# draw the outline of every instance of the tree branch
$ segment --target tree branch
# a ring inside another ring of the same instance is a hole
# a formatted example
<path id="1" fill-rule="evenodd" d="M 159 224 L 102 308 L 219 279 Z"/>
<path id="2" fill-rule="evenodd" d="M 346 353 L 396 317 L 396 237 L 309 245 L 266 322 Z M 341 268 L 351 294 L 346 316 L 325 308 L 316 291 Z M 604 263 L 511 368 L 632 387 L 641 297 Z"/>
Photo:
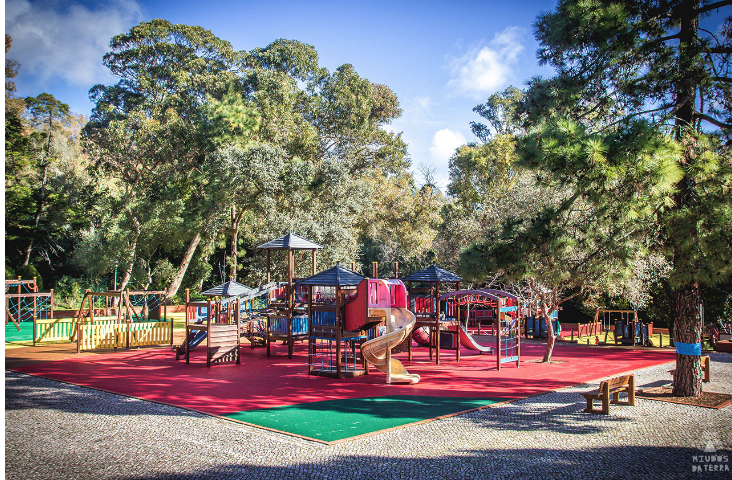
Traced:
<path id="1" fill-rule="evenodd" d="M 602 126 L 600 129 L 595 132 L 590 133 L 598 133 L 603 131 L 618 124 L 640 115 L 651 113 L 668 109 L 671 105 L 664 105 L 664 106 L 654 109 L 637 112 L 626 116 L 618 120 L 607 125 Z M 675 112 L 680 106 L 676 106 L 668 115 L 669 116 L 675 113 Z"/>
<path id="2" fill-rule="evenodd" d="M 704 120 L 722 129 L 726 129 L 727 130 L 732 129 L 732 124 L 727 124 L 720 121 L 708 115 L 702 113 L 696 112 L 693 117 Z"/>
<path id="3" fill-rule="evenodd" d="M 732 0 L 723 0 L 718 2 L 710 4 L 695 10 L 694 14 L 698 15 L 724 6 L 732 5 Z"/>

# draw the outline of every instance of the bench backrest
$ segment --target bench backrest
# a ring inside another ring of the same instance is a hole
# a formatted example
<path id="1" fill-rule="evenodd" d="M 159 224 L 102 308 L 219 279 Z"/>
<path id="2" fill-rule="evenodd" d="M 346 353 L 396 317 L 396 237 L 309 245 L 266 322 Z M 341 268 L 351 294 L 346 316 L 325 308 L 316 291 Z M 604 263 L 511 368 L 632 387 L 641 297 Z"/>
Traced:
<path id="1" fill-rule="evenodd" d="M 610 379 L 601 383 L 600 388 L 602 391 L 603 383 L 608 383 L 609 388 L 612 389 L 617 387 L 621 387 L 629 384 L 631 375 L 624 375 L 626 376 L 621 376 Z"/>

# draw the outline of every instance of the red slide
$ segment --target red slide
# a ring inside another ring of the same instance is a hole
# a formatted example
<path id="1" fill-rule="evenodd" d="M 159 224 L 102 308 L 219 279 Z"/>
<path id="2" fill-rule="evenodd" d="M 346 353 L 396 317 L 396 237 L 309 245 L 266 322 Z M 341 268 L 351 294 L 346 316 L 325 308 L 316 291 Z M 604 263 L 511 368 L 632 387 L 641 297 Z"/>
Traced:
<path id="1" fill-rule="evenodd" d="M 468 349 L 478 351 L 481 353 L 485 353 L 492 354 L 496 352 L 493 347 L 482 346 L 475 341 L 471 334 L 467 332 L 463 325 L 459 325 L 460 345 Z"/>

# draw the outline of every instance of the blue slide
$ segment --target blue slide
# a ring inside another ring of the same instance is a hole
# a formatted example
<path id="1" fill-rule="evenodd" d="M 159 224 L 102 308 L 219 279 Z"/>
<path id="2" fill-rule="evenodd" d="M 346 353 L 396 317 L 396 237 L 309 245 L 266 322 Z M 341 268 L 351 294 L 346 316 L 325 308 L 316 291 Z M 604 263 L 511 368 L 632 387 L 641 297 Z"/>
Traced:
<path id="1" fill-rule="evenodd" d="M 192 349 L 199 345 L 207 336 L 207 331 L 198 330 L 197 331 L 191 332 L 188 336 L 187 342 L 189 347 L 187 348 Z M 185 353 L 185 344 L 176 347 L 176 359 L 178 359 L 178 355 L 181 355 Z M 202 324 L 204 320 L 200 320 L 195 323 Z"/>
<path id="2" fill-rule="evenodd" d="M 199 345 L 206 337 L 208 332 L 204 331 L 200 331 L 200 330 L 193 333 L 191 333 L 188 344 L 189 344 L 189 349 L 192 349 Z"/>

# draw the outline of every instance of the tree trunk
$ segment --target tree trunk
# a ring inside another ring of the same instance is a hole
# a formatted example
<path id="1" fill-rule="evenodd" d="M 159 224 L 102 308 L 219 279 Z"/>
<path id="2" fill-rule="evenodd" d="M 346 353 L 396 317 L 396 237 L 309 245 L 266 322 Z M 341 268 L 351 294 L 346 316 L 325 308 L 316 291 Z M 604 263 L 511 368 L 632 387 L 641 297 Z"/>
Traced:
<path id="1" fill-rule="evenodd" d="M 236 207 L 232 205 L 231 210 L 231 224 L 232 232 L 230 254 L 230 259 L 231 267 L 229 277 L 231 281 L 236 281 L 237 275 L 238 249 L 238 236 L 241 216 L 236 216 Z"/>
<path id="2" fill-rule="evenodd" d="M 43 172 L 41 182 L 41 187 L 39 203 L 34 221 L 34 231 L 37 231 L 43 211 L 45 207 L 45 187 L 47 182 L 48 170 L 48 163 L 43 159 Z M 28 265 L 34 242 L 32 237 L 24 255 L 24 259 L 22 265 L 24 266 Z M 50 132 L 49 134 L 49 140 L 50 138 Z"/>
<path id="3" fill-rule="evenodd" d="M 551 359 L 555 342 L 555 337 L 552 324 L 551 317 L 551 313 L 554 310 L 550 310 L 546 302 L 542 299 L 541 303 L 542 309 L 542 315 L 545 321 L 547 328 L 547 344 L 542 362 L 549 363 Z"/>
<path id="4" fill-rule="evenodd" d="M 551 317 L 547 314 L 545 309 L 543 314 L 547 327 L 547 344 L 545 350 L 544 356 L 542 362 L 549 363 L 551 359 L 555 342 L 555 337 L 552 324 Z"/>
<path id="5" fill-rule="evenodd" d="M 693 284 L 678 289 L 676 293 L 675 306 L 676 319 L 675 332 L 677 342 L 685 344 L 701 344 L 701 321 L 699 312 L 700 296 L 699 288 Z M 674 389 L 673 394 L 679 396 L 691 396 L 696 397 L 702 395 L 702 382 L 701 359 L 700 355 L 689 355 L 677 353 Z"/>
<path id="6" fill-rule="evenodd" d="M 136 246 L 141 232 L 140 221 L 132 214 L 131 210 L 127 209 L 127 212 L 134 227 L 134 235 L 130 242 L 130 253 L 124 270 L 124 274 L 120 283 L 119 290 L 124 290 L 131 279 L 131 274 L 133 270 L 136 256 Z"/>
<path id="7" fill-rule="evenodd" d="M 681 344 L 701 345 L 701 320 L 699 312 L 700 294 L 698 286 L 693 281 L 675 289 L 675 313 L 674 336 L 677 343 L 677 360 L 674 389 L 674 395 L 683 396 L 699 396 L 702 392 L 701 359 L 696 353 L 689 355 L 690 351 L 685 348 L 686 354 L 678 353 Z M 685 73 L 676 84 L 676 102 L 678 107 L 675 123 L 675 136 L 683 144 L 684 137 L 688 135 L 687 130 L 693 126 L 696 92 L 700 80 L 696 70 L 696 63 L 699 52 L 695 46 L 698 42 L 698 14 L 694 13 L 699 6 L 699 0 L 685 0 L 678 5 L 680 22 L 679 37 L 679 71 Z M 688 234 L 682 239 L 675 237 L 670 240 L 674 250 L 674 268 L 689 269 L 691 264 L 688 248 L 684 243 L 699 236 L 695 224 L 692 222 L 683 229 L 679 228 L 675 231 L 685 230 Z M 696 194 L 696 186 L 693 179 L 687 173 L 681 181 L 675 197 L 677 211 L 691 208 Z M 688 172 L 695 162 L 695 154 L 690 146 L 685 146 L 686 150 L 682 153 L 682 167 Z"/>
<path id="8" fill-rule="evenodd" d="M 176 274 L 166 290 L 166 298 L 170 299 L 175 295 L 180 287 L 188 266 L 190 263 L 197 247 L 201 239 L 200 233 L 197 233 L 191 241 L 186 251 Z"/>

